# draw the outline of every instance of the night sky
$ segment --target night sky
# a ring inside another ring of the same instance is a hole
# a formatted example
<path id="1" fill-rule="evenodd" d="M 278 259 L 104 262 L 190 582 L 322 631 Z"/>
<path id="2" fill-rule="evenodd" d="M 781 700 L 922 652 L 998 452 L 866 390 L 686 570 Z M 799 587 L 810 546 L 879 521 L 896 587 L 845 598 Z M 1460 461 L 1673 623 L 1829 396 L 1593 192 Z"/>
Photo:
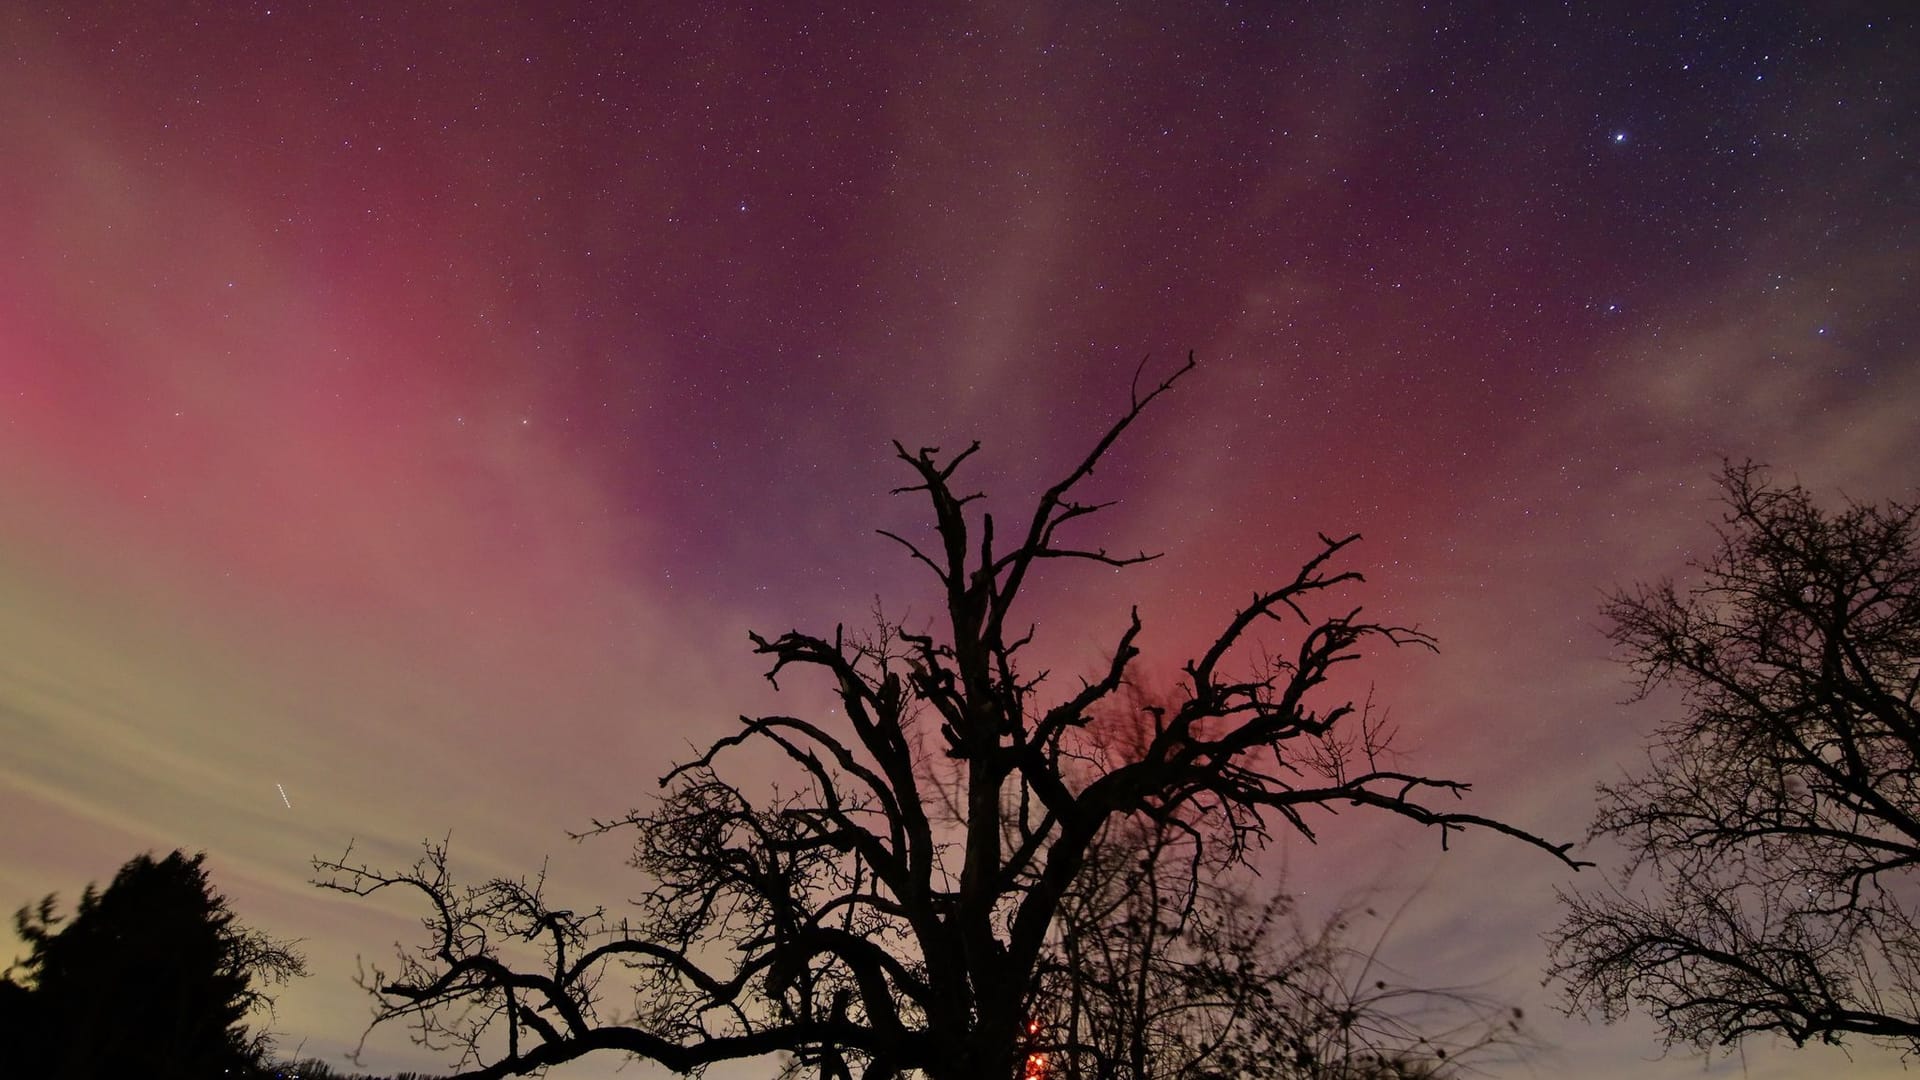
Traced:
<path id="1" fill-rule="evenodd" d="M 872 530 L 921 525 L 889 446 L 984 444 L 972 480 L 1014 515 L 1123 412 L 1136 364 L 1164 375 L 1193 350 L 1201 365 L 1116 448 L 1088 494 L 1123 500 L 1076 535 L 1166 557 L 1128 570 L 1052 564 L 1026 610 L 1059 686 L 1097 667 L 1136 602 L 1146 625 L 1142 679 L 1163 682 L 1256 588 L 1289 578 L 1319 532 L 1360 532 L 1367 610 L 1437 634 L 1442 654 L 1383 656 L 1369 671 L 1412 766 L 1476 782 L 1468 807 L 1564 840 L 1584 834 L 1594 783 L 1631 764 L 1671 698 L 1629 707 L 1594 611 L 1605 586 L 1676 572 L 1710 541 L 1719 462 L 1753 457 L 1821 491 L 1879 500 L 1920 485 L 1919 27 L 1911 4 L 940 4 L 802 11 L 807 5 L 21 4 L 0 13 L 0 906 L 78 890 L 141 850 L 201 849 L 244 921 L 305 942 L 315 973 L 281 997 L 282 1049 L 337 1059 L 365 1022 L 353 966 L 416 934 L 406 905 L 358 902 L 310 888 L 308 860 L 346 847 L 390 864 L 448 832 L 466 874 L 533 871 L 549 853 L 557 899 L 614 904 L 644 888 L 616 838 L 576 847 L 564 831 L 644 802 L 664 768 L 750 711 L 816 704 L 817 686 L 773 697 L 745 634 L 867 623 L 874 608 L 920 623 L 936 610 L 930 579 Z M 1563 867 L 1516 842 L 1472 837 L 1448 853 L 1415 826 L 1342 820 L 1269 856 L 1311 911 L 1358 897 L 1390 909 L 1418 891 L 1382 953 L 1411 980 L 1470 984 L 1524 1006 L 1548 1046 L 1532 1069 L 1569 1078 L 1699 1075 L 1684 1052 L 1661 1063 L 1651 1028 L 1561 1021 L 1538 977 Z M 1800 1075 L 1845 1059 L 1752 1047 L 1753 1077 Z M 369 1068 L 435 1067 L 396 1030 L 369 1043 Z M 1894 1073 L 1896 1058 L 1860 1047 L 1857 1074 Z M 608 1059 L 554 1075 L 611 1076 Z"/>

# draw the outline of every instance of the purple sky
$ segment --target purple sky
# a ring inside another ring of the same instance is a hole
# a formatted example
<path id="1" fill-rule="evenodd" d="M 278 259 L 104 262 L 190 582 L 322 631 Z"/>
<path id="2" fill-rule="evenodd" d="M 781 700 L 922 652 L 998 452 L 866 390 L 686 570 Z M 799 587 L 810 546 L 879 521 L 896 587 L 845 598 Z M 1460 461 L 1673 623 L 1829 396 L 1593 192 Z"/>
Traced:
<path id="1" fill-rule="evenodd" d="M 1442 656 L 1386 656 L 1372 671 L 1414 766 L 1476 782 L 1471 808 L 1568 840 L 1584 833 L 1594 782 L 1631 763 L 1670 699 L 1627 708 L 1594 611 L 1605 585 L 1674 572 L 1707 538 L 1720 459 L 1755 457 L 1819 490 L 1882 499 L 1920 484 L 1916 22 L 1907 5 L 1297 4 L 979 4 L 798 13 L 805 6 L 340 4 L 12 4 L 0 16 L 0 812 L 0 904 L 75 893 L 142 849 L 198 848 L 246 921 L 306 941 L 316 974 L 285 993 L 277 1027 L 326 1057 L 357 1039 L 366 1005 L 349 983 L 355 956 L 383 957 L 414 913 L 313 891 L 306 861 L 347 845 L 389 862 L 448 830 L 467 873 L 531 871 L 550 852 L 560 895 L 612 903 L 643 888 L 615 840 L 575 848 L 563 831 L 639 803 L 671 762 L 772 700 L 745 632 L 807 629 L 933 610 L 928 582 L 872 529 L 919 526 L 888 444 L 985 445 L 973 478 L 1010 514 L 1071 464 L 1120 410 L 1141 355 L 1165 371 L 1194 349 L 1202 366 L 1116 450 L 1093 493 L 1123 499 L 1087 535 L 1167 556 L 1130 572 L 1054 566 L 1027 611 L 1060 678 L 1092 670 L 1136 601 L 1146 623 L 1143 677 L 1162 679 L 1255 588 L 1291 575 L 1317 531 L 1361 533 L 1368 609 L 1436 633 Z M 1389 907 L 1424 885 L 1386 952 L 1412 979 L 1477 983 L 1526 1007 L 1552 1048 L 1534 1068 L 1571 1077 L 1698 1075 L 1694 1058 L 1659 1063 L 1649 1028 L 1558 1021 L 1537 981 L 1560 868 L 1519 844 L 1476 838 L 1446 857 L 1416 828 L 1339 824 L 1318 848 L 1279 851 L 1310 908 L 1369 891 Z M 1755 1050 L 1751 1076 L 1795 1076 L 1843 1059 Z M 372 1068 L 433 1066 L 395 1031 L 369 1044 Z M 1898 1067 L 1863 1049 L 1857 1074 Z"/>

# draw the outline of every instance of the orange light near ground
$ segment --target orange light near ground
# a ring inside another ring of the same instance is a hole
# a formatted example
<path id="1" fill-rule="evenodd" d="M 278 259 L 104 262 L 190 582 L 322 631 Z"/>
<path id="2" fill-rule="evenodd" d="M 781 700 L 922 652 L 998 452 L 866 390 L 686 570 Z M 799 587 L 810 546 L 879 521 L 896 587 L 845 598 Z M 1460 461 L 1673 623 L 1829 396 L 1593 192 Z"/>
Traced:
<path id="1" fill-rule="evenodd" d="M 1048 1055 L 1044 1053 L 1030 1053 L 1027 1059 L 1024 1080 L 1045 1080 L 1047 1073 L 1047 1067 Z M 1037 1035 L 1041 1028 L 1041 1024 L 1037 1019 L 1029 1023 L 1029 1036 Z"/>

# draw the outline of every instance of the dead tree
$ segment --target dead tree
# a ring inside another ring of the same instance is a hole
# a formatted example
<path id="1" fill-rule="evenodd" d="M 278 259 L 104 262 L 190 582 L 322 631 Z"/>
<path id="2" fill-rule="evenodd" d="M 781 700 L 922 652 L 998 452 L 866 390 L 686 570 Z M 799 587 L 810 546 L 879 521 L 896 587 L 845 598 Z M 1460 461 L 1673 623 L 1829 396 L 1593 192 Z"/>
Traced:
<path id="1" fill-rule="evenodd" d="M 1144 394 L 1137 380 L 1126 411 L 1037 505 L 1009 542 L 954 477 L 979 444 L 951 455 L 894 445 L 914 480 L 894 493 L 922 496 L 933 511 L 931 542 L 884 533 L 936 576 L 943 604 L 937 630 L 750 636 L 772 679 L 809 671 L 830 683 L 840 705 L 831 721 L 776 714 L 742 719 L 739 730 L 663 776 L 659 801 L 589 830 L 634 832 L 633 862 L 652 887 L 624 917 L 554 908 L 537 879 L 457 886 L 438 847 L 409 871 L 384 872 L 347 857 L 315 863 L 323 886 L 360 895 L 400 887 L 422 894 L 430 940 L 370 980 L 382 1020 L 411 1020 L 421 1040 L 454 1048 L 475 1077 L 523 1073 L 601 1050 L 633 1054 L 685 1073 L 719 1061 L 782 1054 L 793 1072 L 832 1077 L 1016 1078 L 1048 1034 L 1034 1029 L 1034 994 L 1068 894 L 1101 830 L 1124 817 L 1164 826 L 1198 821 L 1199 859 L 1234 866 L 1281 825 L 1311 838 L 1310 811 L 1367 806 L 1448 833 L 1474 827 L 1505 833 L 1574 865 L 1566 850 L 1502 822 L 1428 805 L 1426 797 L 1457 798 L 1468 785 L 1390 768 L 1371 757 L 1332 753 L 1359 717 L 1326 683 L 1370 646 L 1433 646 L 1419 630 L 1370 620 L 1339 596 L 1362 576 L 1337 564 L 1358 537 L 1325 538 L 1292 578 L 1251 596 L 1202 654 L 1183 665 L 1178 705 L 1157 714 L 1126 756 L 1091 754 L 1090 729 L 1126 681 L 1142 625 L 1134 611 L 1101 671 L 1050 704 L 1020 660 L 1033 635 L 1016 622 L 1016 602 L 1040 565 L 1078 562 L 1118 569 L 1152 559 L 1069 542 L 1066 527 L 1108 505 L 1081 499 L 1080 490 L 1113 443 L 1193 366 L 1192 357 Z M 724 776 L 723 759 L 748 742 L 778 750 L 792 777 L 772 792 L 747 791 Z M 1246 650 L 1262 632 L 1284 641 L 1285 652 L 1246 675 Z M 535 946 L 539 961 L 519 962 L 513 943 Z"/>

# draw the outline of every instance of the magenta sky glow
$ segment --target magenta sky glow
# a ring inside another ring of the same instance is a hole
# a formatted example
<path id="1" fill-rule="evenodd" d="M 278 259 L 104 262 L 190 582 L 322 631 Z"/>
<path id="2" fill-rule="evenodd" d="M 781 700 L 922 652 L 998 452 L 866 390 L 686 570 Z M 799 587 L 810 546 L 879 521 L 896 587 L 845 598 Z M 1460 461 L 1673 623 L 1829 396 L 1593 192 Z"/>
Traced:
<path id="1" fill-rule="evenodd" d="M 0 20 L 0 841 L 0 903 L 76 892 L 142 849 L 199 848 L 247 921 L 306 941 L 316 974 L 285 993 L 277 1027 L 331 1058 L 357 1040 L 366 1009 L 349 976 L 411 928 L 405 908 L 353 903 L 309 888 L 307 859 L 347 845 L 390 860 L 451 829 L 456 860 L 473 875 L 552 864 L 561 893 L 612 903 L 641 888 L 615 842 L 576 848 L 563 831 L 641 801 L 676 755 L 772 700 L 745 635 L 926 608 L 927 584 L 872 528 L 917 526 L 888 443 L 984 446 L 975 480 L 1012 511 L 1117 415 L 1141 355 L 1160 371 L 1194 349 L 1202 368 L 1125 442 L 1096 480 L 1120 505 L 1087 527 L 1109 546 L 1168 553 L 1133 572 L 1060 567 L 1028 608 L 1061 679 L 1090 668 L 1138 602 L 1150 676 L 1163 678 L 1252 589 L 1291 572 L 1316 531 L 1361 533 L 1362 602 L 1438 634 L 1443 655 L 1386 657 L 1373 674 L 1416 763 L 1477 782 L 1473 807 L 1566 839 L 1584 831 L 1592 784 L 1628 763 L 1667 700 L 1628 709 L 1593 613 L 1601 587 L 1677 571 L 1713 516 L 1711 475 L 1723 457 L 1760 459 L 1820 490 L 1881 499 L 1920 484 L 1920 355 L 1916 354 L 1915 20 L 1904 4 L 1505 5 L 997 4 L 805 11 L 796 6 L 16 3 Z M 1518 846 L 1477 838 L 1445 856 L 1418 830 L 1334 823 L 1319 847 L 1275 852 L 1310 908 L 1371 891 L 1388 909 L 1419 888 L 1386 953 L 1415 979 L 1479 982 L 1528 1008 L 1550 1046 L 1532 1068 L 1574 1077 L 1697 1075 L 1695 1058 L 1658 1061 L 1649 1030 L 1556 1020 L 1537 977 L 1559 869 Z M 390 1032 L 369 1043 L 369 1068 L 442 1065 Z M 1793 1076 L 1840 1059 L 1758 1051 L 1750 1076 Z M 1855 1074 L 1898 1067 L 1865 1049 Z"/>

